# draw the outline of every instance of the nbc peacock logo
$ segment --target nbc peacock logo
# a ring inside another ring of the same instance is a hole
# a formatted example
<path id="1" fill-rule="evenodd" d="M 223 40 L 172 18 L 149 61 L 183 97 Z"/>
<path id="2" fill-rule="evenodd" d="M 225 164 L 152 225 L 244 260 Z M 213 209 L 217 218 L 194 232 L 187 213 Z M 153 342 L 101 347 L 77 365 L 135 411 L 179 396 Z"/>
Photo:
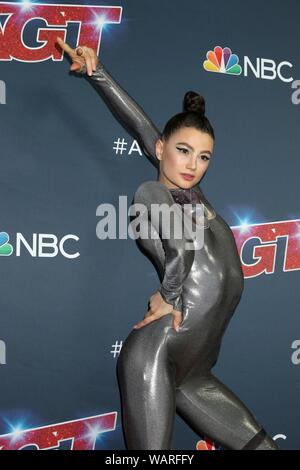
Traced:
<path id="1" fill-rule="evenodd" d="M 10 256 L 13 252 L 13 246 L 9 243 L 9 235 L 5 232 L 0 232 L 0 256 Z"/>
<path id="2" fill-rule="evenodd" d="M 239 75 L 242 73 L 242 69 L 238 62 L 239 62 L 239 58 L 236 54 L 232 54 L 232 50 L 228 47 L 224 47 L 216 46 L 213 51 L 208 51 L 206 55 L 207 59 L 203 62 L 203 66 L 206 71 L 222 73 L 234 75 Z"/>

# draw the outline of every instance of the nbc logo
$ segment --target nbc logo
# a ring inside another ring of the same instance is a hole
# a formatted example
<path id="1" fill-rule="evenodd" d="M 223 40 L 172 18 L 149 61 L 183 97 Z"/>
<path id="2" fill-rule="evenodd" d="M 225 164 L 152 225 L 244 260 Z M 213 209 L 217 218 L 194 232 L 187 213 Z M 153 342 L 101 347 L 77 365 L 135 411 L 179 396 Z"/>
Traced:
<path id="1" fill-rule="evenodd" d="M 286 83 L 295 80 L 290 76 L 284 76 L 282 69 L 287 66 L 290 70 L 293 66 L 289 61 L 283 61 L 277 64 L 274 60 L 257 57 L 255 62 L 250 60 L 249 56 L 244 56 L 243 68 L 239 63 L 239 58 L 235 53 L 234 55 L 229 47 L 224 47 L 216 46 L 213 51 L 211 50 L 207 52 L 206 59 L 203 63 L 203 68 L 209 72 L 214 72 L 231 75 L 241 75 L 242 73 L 246 77 L 251 74 L 258 79 L 266 79 L 273 80 L 277 78 Z"/>
<path id="2" fill-rule="evenodd" d="M 39 233 L 33 233 L 31 240 L 27 240 L 23 234 L 19 232 L 16 233 L 15 248 L 9 243 L 10 238 L 7 232 L 2 231 L 0 234 L 0 256 L 10 256 L 14 251 L 16 256 L 21 256 L 21 251 L 26 251 L 33 257 L 55 257 L 60 254 L 66 258 L 72 259 L 80 256 L 79 251 L 74 251 L 74 245 L 72 248 L 72 241 L 79 242 L 79 237 L 74 234 L 66 234 L 60 240 L 55 234 Z M 65 251 L 67 247 L 70 251 L 69 252 Z M 71 243 L 71 247 L 67 246 Z"/>
<path id="3" fill-rule="evenodd" d="M 206 71 L 212 72 L 216 72 L 229 74 L 240 75 L 242 71 L 241 67 L 238 63 L 239 59 L 237 55 L 232 53 L 231 49 L 228 46 L 223 49 L 219 46 L 215 46 L 214 51 L 208 51 L 206 56 L 207 60 L 204 61 L 203 66 Z"/>
<path id="4" fill-rule="evenodd" d="M 0 256 L 10 256 L 13 252 L 13 248 L 11 244 L 7 242 L 9 242 L 9 235 L 5 232 L 0 232 Z"/>

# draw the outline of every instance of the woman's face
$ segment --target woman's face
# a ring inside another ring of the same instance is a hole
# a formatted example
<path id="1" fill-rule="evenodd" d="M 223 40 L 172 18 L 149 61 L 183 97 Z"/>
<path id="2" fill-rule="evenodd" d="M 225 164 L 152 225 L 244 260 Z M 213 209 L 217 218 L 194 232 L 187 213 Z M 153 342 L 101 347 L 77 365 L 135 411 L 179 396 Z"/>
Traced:
<path id="1" fill-rule="evenodd" d="M 181 188 L 188 189 L 194 186 L 201 180 L 208 168 L 213 151 L 214 141 L 210 135 L 197 129 L 190 127 L 183 127 L 171 135 L 167 142 L 159 138 L 156 143 L 156 155 L 160 162 L 160 169 L 159 180 L 169 188 Z M 190 180 L 184 178 L 184 174 L 193 176 Z"/>

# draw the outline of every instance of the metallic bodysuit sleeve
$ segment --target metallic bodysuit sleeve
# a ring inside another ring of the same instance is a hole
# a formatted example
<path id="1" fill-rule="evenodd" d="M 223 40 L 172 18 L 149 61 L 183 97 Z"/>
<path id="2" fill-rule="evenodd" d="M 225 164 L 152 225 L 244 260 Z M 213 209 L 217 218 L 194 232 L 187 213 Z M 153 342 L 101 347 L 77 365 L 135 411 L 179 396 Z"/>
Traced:
<path id="1" fill-rule="evenodd" d="M 181 309 L 181 296 L 183 283 L 190 271 L 194 258 L 194 250 L 186 249 L 186 243 L 190 240 L 184 235 L 178 238 L 175 237 L 175 228 L 181 226 L 182 211 L 179 205 L 175 204 L 173 199 L 170 193 L 163 184 L 158 181 L 148 181 L 141 184 L 135 193 L 134 202 L 144 204 L 148 217 L 159 236 L 162 243 L 165 254 L 165 259 L 164 276 L 159 290 L 164 300 L 168 303 L 172 305 L 174 309 Z M 167 219 L 166 212 L 164 217 L 155 217 L 155 211 L 150 209 L 157 205 L 164 204 L 168 211 L 170 224 L 166 222 Z M 168 229 L 164 233 L 163 228 L 168 225 Z M 168 210 L 172 206 L 172 213 Z"/>
<path id="2" fill-rule="evenodd" d="M 122 125 L 139 143 L 147 157 L 157 169 L 159 165 L 159 161 L 156 156 L 155 151 L 155 142 L 161 135 L 159 131 L 148 117 L 143 110 L 136 102 L 117 82 L 108 72 L 99 60 L 96 69 L 91 76 L 84 75 L 96 88 L 112 112 L 118 119 Z"/>

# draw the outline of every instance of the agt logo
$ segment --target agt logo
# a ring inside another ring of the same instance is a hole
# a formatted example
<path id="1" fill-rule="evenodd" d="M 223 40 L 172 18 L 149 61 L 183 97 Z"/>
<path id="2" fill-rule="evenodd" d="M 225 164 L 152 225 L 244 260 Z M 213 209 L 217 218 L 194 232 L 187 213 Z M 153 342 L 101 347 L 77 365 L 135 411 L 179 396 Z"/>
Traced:
<path id="1" fill-rule="evenodd" d="M 58 240 L 57 236 L 53 234 L 41 234 L 33 233 L 31 242 L 27 241 L 22 233 L 16 233 L 15 253 L 17 257 L 21 255 L 21 249 L 25 250 L 33 257 L 54 257 L 58 255 L 58 253 L 67 258 L 76 258 L 81 255 L 78 251 L 72 252 L 66 250 L 65 243 L 70 240 L 78 241 L 79 237 L 72 234 L 64 235 L 61 240 Z M 9 243 L 10 238 L 7 232 L 0 232 L 0 256 L 12 256 L 14 249 L 11 243 Z"/>
<path id="2" fill-rule="evenodd" d="M 280 238 L 284 241 L 285 250 L 282 268 L 284 272 L 300 270 L 300 219 L 270 222 L 258 224 L 249 224 L 246 219 L 241 225 L 237 226 L 231 227 L 240 257 L 245 278 L 252 278 L 264 274 L 274 274 L 276 265 L 278 267 L 279 260 L 278 245 Z M 248 264 L 246 258 L 250 261 Z"/>
<path id="3" fill-rule="evenodd" d="M 11 426 L 14 430 L 8 434 L 0 435 L 0 450 L 47 450 L 51 449 L 60 450 L 94 450 L 98 439 L 101 443 L 102 438 L 106 438 L 105 433 L 116 430 L 117 411 L 108 413 L 74 420 L 31 429 L 23 429 L 19 426 Z"/>
<path id="4" fill-rule="evenodd" d="M 117 411 L 107 413 L 73 420 L 30 429 L 24 429 L 19 425 L 15 426 L 11 425 L 12 431 L 7 434 L 0 435 L 0 450 L 82 450 L 95 450 L 96 444 L 98 449 L 98 441 L 101 446 L 101 441 L 107 440 L 107 432 L 116 431 L 117 415 Z M 222 450 L 222 447 L 217 445 L 207 437 L 197 442 L 195 450 Z"/>
<path id="5" fill-rule="evenodd" d="M 243 69 L 239 63 L 239 58 L 235 53 L 234 55 L 229 47 L 224 47 L 216 46 L 213 51 L 208 51 L 206 55 L 207 59 L 203 62 L 203 66 L 206 71 L 234 75 L 241 75 L 242 73 L 246 77 L 251 74 L 258 79 L 266 79 L 273 80 L 277 78 L 286 83 L 293 81 L 293 77 L 290 74 L 290 70 L 293 66 L 289 61 L 283 61 L 277 64 L 274 60 L 270 59 L 262 58 L 257 57 L 254 63 L 248 56 L 244 56 L 243 61 Z"/>
<path id="6" fill-rule="evenodd" d="M 24 0 L 18 3 L 12 2 L 0 2 L 0 61 L 7 61 L 16 60 L 26 62 L 36 62 L 48 60 L 63 61 L 63 51 L 55 45 L 57 35 L 65 42 L 68 27 L 74 23 L 78 25 L 76 44 L 82 43 L 98 52 L 102 30 L 106 23 L 121 23 L 122 7 L 116 6 L 107 6 L 60 4 L 31 3 L 30 0 Z M 30 45 L 26 40 L 30 36 L 35 43 Z"/>

